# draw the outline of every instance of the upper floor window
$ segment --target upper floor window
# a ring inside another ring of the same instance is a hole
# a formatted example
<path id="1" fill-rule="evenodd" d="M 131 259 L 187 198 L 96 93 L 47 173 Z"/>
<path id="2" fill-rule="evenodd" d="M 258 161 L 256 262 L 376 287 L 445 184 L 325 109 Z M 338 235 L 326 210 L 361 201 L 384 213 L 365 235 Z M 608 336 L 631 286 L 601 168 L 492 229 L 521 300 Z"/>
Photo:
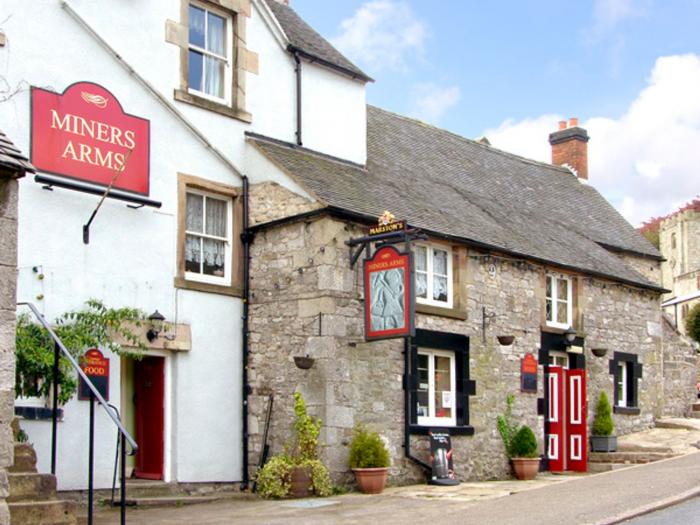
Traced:
<path id="1" fill-rule="evenodd" d="M 214 10 L 201 4 L 191 3 L 189 7 L 189 14 L 188 85 L 189 91 L 205 97 L 224 102 L 228 105 L 231 101 L 232 67 L 232 17 L 221 11 Z"/>
<path id="2" fill-rule="evenodd" d="M 452 308 L 453 304 L 452 275 L 452 261 L 451 250 L 447 247 L 432 245 L 416 245 L 415 252 L 416 299 L 418 303 Z"/>
<path id="3" fill-rule="evenodd" d="M 671 238 L 671 247 L 672 249 L 676 249 L 676 233 L 672 233 Z"/>
<path id="4" fill-rule="evenodd" d="M 572 326 L 573 311 L 572 304 L 572 282 L 570 278 L 556 275 L 546 275 L 546 324 L 553 327 L 566 328 Z"/>
<path id="5" fill-rule="evenodd" d="M 231 221 L 232 205 L 231 199 L 226 199 L 199 191 L 188 190 L 186 197 L 185 274 L 186 278 L 205 282 L 220 283 L 229 283 L 231 272 L 231 233 L 229 225 Z"/>

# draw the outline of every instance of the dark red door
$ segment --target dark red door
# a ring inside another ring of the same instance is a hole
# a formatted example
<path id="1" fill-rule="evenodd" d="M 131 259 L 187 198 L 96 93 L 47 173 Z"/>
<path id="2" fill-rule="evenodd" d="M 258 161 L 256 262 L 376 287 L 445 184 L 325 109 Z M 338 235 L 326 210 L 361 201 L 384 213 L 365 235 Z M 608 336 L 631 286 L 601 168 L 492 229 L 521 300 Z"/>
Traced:
<path id="1" fill-rule="evenodd" d="M 549 432 L 547 436 L 547 454 L 550 470 L 554 472 L 560 472 L 564 471 L 566 467 L 565 454 L 565 399 L 564 392 L 566 371 L 560 366 L 550 366 L 548 376 L 548 396 L 547 419 L 549 426 Z"/>
<path id="2" fill-rule="evenodd" d="M 567 470 L 586 472 L 587 468 L 587 413 L 586 390 L 586 371 L 581 369 L 566 370 L 566 389 L 567 411 L 566 424 L 567 446 Z"/>
<path id="3" fill-rule="evenodd" d="M 158 357 L 145 357 L 140 361 L 135 361 L 135 410 L 136 438 L 139 448 L 136 456 L 135 477 L 149 479 L 163 479 L 164 437 L 164 358 Z"/>

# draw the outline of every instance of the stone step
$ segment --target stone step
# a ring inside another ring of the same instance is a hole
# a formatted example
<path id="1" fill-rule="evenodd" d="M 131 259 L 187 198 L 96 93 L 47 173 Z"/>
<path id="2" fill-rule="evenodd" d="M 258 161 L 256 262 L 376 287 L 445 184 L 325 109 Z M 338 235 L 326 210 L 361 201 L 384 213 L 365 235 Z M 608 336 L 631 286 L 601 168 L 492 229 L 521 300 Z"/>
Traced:
<path id="1" fill-rule="evenodd" d="M 626 443 L 618 440 L 617 452 L 637 452 L 660 453 L 673 453 L 673 449 L 669 447 L 659 446 L 651 446 L 641 445 L 634 443 Z"/>
<path id="2" fill-rule="evenodd" d="M 689 417 L 696 419 L 700 419 L 700 411 L 693 410 L 689 415 Z"/>
<path id="3" fill-rule="evenodd" d="M 591 452 L 588 457 L 589 463 L 606 463 L 629 464 L 643 464 L 670 458 L 677 456 L 672 453 L 650 452 L 619 452 L 605 453 Z"/>
<path id="4" fill-rule="evenodd" d="M 162 496 L 158 497 L 126 498 L 126 505 L 132 507 L 158 507 L 179 506 L 204 503 L 209 503 L 225 499 L 225 496 Z M 110 505 L 110 499 L 100 501 L 101 504 Z M 119 502 L 118 500 L 114 503 L 118 506 Z"/>
<path id="5" fill-rule="evenodd" d="M 12 525 L 33 525 L 37 524 L 48 525 L 75 525 L 77 521 L 74 514 L 75 508 L 74 502 L 59 500 L 44 501 L 12 502 L 8 503 Z"/>
<path id="6" fill-rule="evenodd" d="M 56 476 L 49 474 L 45 474 L 21 472 L 19 473 L 8 473 L 9 487 L 9 495 L 6 500 L 9 502 L 45 499 L 55 499 L 56 493 Z"/>
<path id="7" fill-rule="evenodd" d="M 592 474 L 605 472 L 627 468 L 631 466 L 630 464 L 616 463 L 588 463 L 588 473 Z"/>
<path id="8" fill-rule="evenodd" d="M 171 497 L 175 498 L 187 496 L 229 498 L 243 495 L 239 490 L 239 484 L 229 483 L 184 483 L 142 480 L 128 479 L 127 484 L 127 499 L 131 500 L 164 497 Z M 64 498 L 73 500 L 83 505 L 87 502 L 87 491 L 61 491 L 60 496 Z M 97 489 L 95 493 L 95 501 L 110 503 L 112 494 L 111 489 Z M 114 497 L 118 502 L 120 495 L 118 485 Z"/>
<path id="9" fill-rule="evenodd" d="M 14 442 L 14 464 L 7 470 L 10 472 L 19 472 L 36 473 L 37 471 L 36 465 L 37 459 L 36 454 L 32 445 L 28 443 L 22 443 Z"/>
<path id="10" fill-rule="evenodd" d="M 684 430 L 688 430 L 695 431 L 699 428 L 689 423 L 685 423 L 681 420 L 658 420 L 654 423 L 656 428 L 671 429 Z"/>

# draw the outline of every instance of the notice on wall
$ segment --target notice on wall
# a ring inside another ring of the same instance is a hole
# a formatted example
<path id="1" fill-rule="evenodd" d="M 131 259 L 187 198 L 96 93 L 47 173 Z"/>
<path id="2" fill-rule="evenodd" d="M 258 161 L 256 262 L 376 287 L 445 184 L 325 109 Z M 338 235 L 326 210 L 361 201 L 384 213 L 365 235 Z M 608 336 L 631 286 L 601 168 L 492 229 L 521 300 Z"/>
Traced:
<path id="1" fill-rule="evenodd" d="M 538 384 L 537 378 L 538 364 L 536 359 L 533 354 L 529 353 L 524 356 L 521 360 L 521 392 L 536 393 Z"/>
<path id="2" fill-rule="evenodd" d="M 125 113 L 120 103 L 110 91 L 100 85 L 89 82 L 78 82 L 70 86 L 61 94 L 41 88 L 32 87 L 31 94 L 32 121 L 31 140 L 31 162 L 38 170 L 102 186 L 108 186 L 114 178 L 113 188 L 144 195 L 149 195 L 150 143 L 150 122 L 146 119 Z"/>
<path id="3" fill-rule="evenodd" d="M 81 369 L 107 402 L 109 399 L 109 358 L 106 358 L 97 348 L 92 348 L 86 352 L 81 361 Z M 79 386 L 79 400 L 89 400 L 91 392 L 86 382 L 80 377 Z"/>

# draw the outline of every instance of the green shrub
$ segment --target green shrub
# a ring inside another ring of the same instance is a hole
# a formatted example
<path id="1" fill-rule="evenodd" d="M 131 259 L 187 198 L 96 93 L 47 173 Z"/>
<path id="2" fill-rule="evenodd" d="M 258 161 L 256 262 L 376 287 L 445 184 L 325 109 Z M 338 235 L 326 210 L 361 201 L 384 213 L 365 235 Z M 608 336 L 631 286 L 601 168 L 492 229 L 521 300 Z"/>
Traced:
<path id="1" fill-rule="evenodd" d="M 379 468 L 388 467 L 390 463 L 389 454 L 383 442 L 377 432 L 370 432 L 364 425 L 358 424 L 353 431 L 353 437 L 350 448 L 349 462 L 350 468 Z"/>
<path id="2" fill-rule="evenodd" d="M 613 423 L 611 407 L 609 401 L 605 392 L 601 392 L 596 407 L 596 412 L 592 428 L 592 434 L 596 436 L 609 436 L 613 434 L 614 430 L 614 423 Z"/>
<path id="3" fill-rule="evenodd" d="M 514 422 L 512 416 L 512 411 L 514 399 L 514 395 L 510 394 L 506 396 L 506 409 L 503 414 L 497 417 L 497 428 L 502 439 L 506 453 L 507 458 L 513 457 L 512 450 L 512 442 L 514 437 L 518 430 L 518 426 Z"/>
<path id="4" fill-rule="evenodd" d="M 531 428 L 526 425 L 522 425 L 513 437 L 511 444 L 511 449 L 512 457 L 516 457 L 533 458 L 538 456 L 537 447 L 537 440 Z"/>
<path id="5" fill-rule="evenodd" d="M 685 322 L 686 334 L 692 339 L 697 342 L 700 342 L 700 303 L 699 303 L 692 307 L 686 317 Z"/>
<path id="6" fill-rule="evenodd" d="M 321 419 L 315 419 L 308 415 L 304 400 L 300 392 L 294 392 L 294 397 L 295 403 L 294 407 L 295 415 L 294 429 L 297 436 L 297 447 L 295 456 L 302 460 L 310 460 L 317 459 L 317 452 L 318 438 L 320 431 L 321 423 Z"/>
<path id="7" fill-rule="evenodd" d="M 283 498 L 288 496 L 291 486 L 291 471 L 293 467 L 293 463 L 288 455 L 283 454 L 271 457 L 257 474 L 256 483 L 256 490 L 263 498 Z"/>

